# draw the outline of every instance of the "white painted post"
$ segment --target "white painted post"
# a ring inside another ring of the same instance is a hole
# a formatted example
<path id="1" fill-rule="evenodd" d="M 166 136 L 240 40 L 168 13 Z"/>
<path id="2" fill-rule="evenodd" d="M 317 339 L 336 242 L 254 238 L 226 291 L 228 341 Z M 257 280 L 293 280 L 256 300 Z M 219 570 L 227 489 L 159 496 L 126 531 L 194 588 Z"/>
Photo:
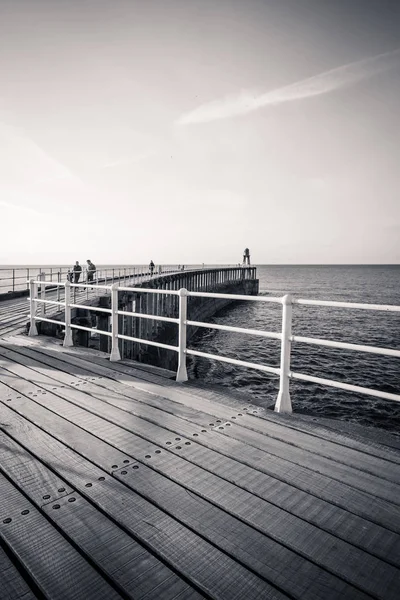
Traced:
<path id="1" fill-rule="evenodd" d="M 38 333 L 35 319 L 36 311 L 36 294 L 37 284 L 35 284 L 35 280 L 31 279 L 29 283 L 30 295 L 30 322 L 29 337 L 33 337 L 38 335 Z"/>
<path id="2" fill-rule="evenodd" d="M 61 289 L 59 285 L 57 287 L 57 300 L 59 303 L 60 299 L 60 289 Z M 57 282 L 60 283 L 61 281 L 61 273 L 62 272 L 58 271 L 57 276 Z"/>
<path id="3" fill-rule="evenodd" d="M 179 323 L 178 344 L 179 348 L 178 355 L 178 368 L 176 378 L 176 382 L 184 382 L 188 380 L 186 365 L 187 328 L 186 322 L 187 318 L 187 297 L 188 291 L 184 288 L 179 289 Z"/>
<path id="4" fill-rule="evenodd" d="M 118 342 L 118 313 L 117 315 L 118 307 L 118 283 L 113 283 L 111 290 L 111 321 L 112 343 L 110 358 L 110 361 L 115 362 L 121 360 Z"/>
<path id="5" fill-rule="evenodd" d="M 71 325 L 71 284 L 68 280 L 65 283 L 65 332 L 63 346 L 65 347 L 69 347 L 73 346 L 72 332 Z"/>
<path id="6" fill-rule="evenodd" d="M 45 273 L 41 273 L 41 274 L 40 278 L 43 283 L 41 283 L 41 287 L 40 296 L 42 301 L 45 301 L 46 287 L 44 284 L 45 280 Z M 40 314 L 45 315 L 46 313 L 46 307 L 44 302 L 40 302 Z"/>
<path id="7" fill-rule="evenodd" d="M 281 351 L 280 374 L 280 386 L 275 408 L 275 412 L 286 413 L 292 413 L 292 407 L 289 389 L 289 381 L 291 349 L 292 321 L 292 297 L 289 293 L 282 298 L 283 311 L 282 312 L 282 330 Z"/>

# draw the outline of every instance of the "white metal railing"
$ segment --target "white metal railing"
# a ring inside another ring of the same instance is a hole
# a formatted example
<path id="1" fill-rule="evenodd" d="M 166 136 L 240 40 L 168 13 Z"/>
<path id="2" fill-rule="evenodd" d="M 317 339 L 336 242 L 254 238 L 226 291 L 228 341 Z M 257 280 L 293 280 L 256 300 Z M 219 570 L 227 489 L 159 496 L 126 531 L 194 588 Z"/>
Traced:
<path id="1" fill-rule="evenodd" d="M 204 292 L 191 292 L 183 288 L 178 290 L 166 289 L 123 287 L 114 282 L 112 286 L 65 283 L 61 284 L 65 289 L 65 302 L 54 302 L 38 297 L 37 289 L 39 285 L 54 285 L 30 280 L 30 336 L 38 335 L 36 321 L 43 321 L 65 326 L 64 346 L 72 346 L 72 329 L 94 332 L 111 337 L 111 348 L 110 361 L 117 361 L 121 359 L 118 340 L 125 340 L 158 347 L 177 352 L 178 356 L 177 382 L 187 381 L 186 356 L 202 357 L 265 372 L 279 377 L 280 382 L 278 395 L 275 406 L 275 411 L 288 413 L 292 412 L 290 392 L 290 380 L 294 379 L 332 387 L 389 400 L 400 402 L 400 394 L 394 394 L 291 371 L 291 347 L 293 342 L 371 353 L 400 358 L 400 350 L 384 348 L 292 335 L 293 305 L 303 305 L 368 310 L 400 313 L 400 306 L 296 299 L 289 294 L 282 297 L 235 295 Z M 221 325 L 191 320 L 187 319 L 187 301 L 191 297 L 226 299 L 260 303 L 273 303 L 282 305 L 282 325 L 281 332 L 273 332 Z M 280 367 L 274 367 L 207 353 L 187 348 L 187 326 L 214 329 L 281 340 Z M 179 314 L 178 318 L 124 311 L 118 310 L 118 291 L 174 295 L 179 297 Z M 132 337 L 119 333 L 118 316 L 128 316 L 172 323 L 178 325 L 178 345 L 174 346 L 147 339 Z M 111 291 L 111 309 L 82 305 L 71 302 L 71 288 L 78 288 L 83 286 Z M 71 309 L 76 307 L 110 314 L 111 320 L 111 331 L 103 331 L 71 323 Z M 64 307 L 65 315 L 64 322 L 36 315 L 36 306 L 38 302 L 56 304 Z"/>

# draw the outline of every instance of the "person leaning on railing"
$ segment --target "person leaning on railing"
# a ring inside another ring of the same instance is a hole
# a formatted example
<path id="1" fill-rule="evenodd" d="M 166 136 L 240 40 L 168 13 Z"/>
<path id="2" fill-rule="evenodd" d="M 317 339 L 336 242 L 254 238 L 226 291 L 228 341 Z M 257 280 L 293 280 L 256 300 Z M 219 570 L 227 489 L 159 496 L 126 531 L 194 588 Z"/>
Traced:
<path id="1" fill-rule="evenodd" d="M 94 275 L 96 271 L 96 266 L 92 263 L 90 259 L 88 259 L 87 262 L 87 283 L 89 283 L 93 282 Z"/>

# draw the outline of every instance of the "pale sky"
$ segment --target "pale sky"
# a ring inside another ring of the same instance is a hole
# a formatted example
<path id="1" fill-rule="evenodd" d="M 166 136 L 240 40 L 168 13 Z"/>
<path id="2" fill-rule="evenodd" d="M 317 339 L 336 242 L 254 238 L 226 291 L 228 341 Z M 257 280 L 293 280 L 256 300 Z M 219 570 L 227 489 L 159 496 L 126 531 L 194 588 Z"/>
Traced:
<path id="1" fill-rule="evenodd" d="M 70 263 L 90 257 L 97 264 L 154 262 L 159 263 L 231 263 L 240 261 L 244 246 L 249 246 L 254 263 L 400 263 L 400 0 L 0 0 L 0 263 Z"/>

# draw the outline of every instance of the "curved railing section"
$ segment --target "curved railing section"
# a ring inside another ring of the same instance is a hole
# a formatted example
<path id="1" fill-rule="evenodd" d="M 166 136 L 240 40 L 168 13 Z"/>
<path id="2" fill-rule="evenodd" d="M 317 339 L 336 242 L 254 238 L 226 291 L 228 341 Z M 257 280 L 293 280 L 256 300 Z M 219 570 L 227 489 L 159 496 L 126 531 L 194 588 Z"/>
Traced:
<path id="1" fill-rule="evenodd" d="M 125 287 L 115 283 L 110 286 L 66 283 L 60 284 L 65 290 L 65 301 L 55 301 L 38 296 L 38 288 L 53 284 L 40 281 L 31 280 L 29 284 L 30 288 L 30 336 L 38 335 L 36 321 L 45 321 L 65 326 L 64 346 L 72 346 L 72 329 L 94 332 L 111 337 L 111 348 L 110 361 L 117 361 L 121 359 L 118 341 L 121 339 L 166 349 L 178 353 L 178 365 L 176 381 L 183 382 L 188 380 L 186 365 L 187 356 L 196 356 L 254 369 L 279 377 L 279 391 L 275 406 L 277 412 L 291 413 L 290 380 L 298 380 L 358 393 L 393 401 L 400 402 L 400 394 L 394 394 L 300 373 L 291 370 L 291 348 L 293 342 L 369 353 L 400 358 L 400 350 L 292 335 L 293 305 L 306 306 L 332 307 L 348 310 L 364 310 L 388 312 L 400 312 L 400 306 L 324 301 L 292 298 L 289 294 L 282 297 L 254 296 L 189 291 L 185 289 L 173 290 L 146 288 Z M 282 325 L 280 333 L 188 320 L 187 315 L 187 302 L 190 297 L 225 299 L 249 302 L 274 303 L 282 306 Z M 187 347 L 187 326 L 225 331 L 280 340 L 281 346 L 280 364 L 279 368 L 207 353 L 192 349 Z M 179 297 L 179 314 L 178 318 L 123 311 L 118 309 L 118 292 L 132 292 L 175 295 Z M 118 316 L 124 316 L 162 321 L 176 324 L 178 328 L 178 345 L 174 346 L 151 340 L 127 336 L 119 332 Z M 71 323 L 71 311 L 74 307 L 106 313 L 110 315 L 110 331 L 103 331 Z M 75 304 L 71 292 L 75 288 L 80 288 L 84 286 L 96 290 L 105 290 L 111 294 L 111 309 Z M 37 315 L 37 303 L 57 305 L 65 310 L 65 321 L 60 321 Z"/>

